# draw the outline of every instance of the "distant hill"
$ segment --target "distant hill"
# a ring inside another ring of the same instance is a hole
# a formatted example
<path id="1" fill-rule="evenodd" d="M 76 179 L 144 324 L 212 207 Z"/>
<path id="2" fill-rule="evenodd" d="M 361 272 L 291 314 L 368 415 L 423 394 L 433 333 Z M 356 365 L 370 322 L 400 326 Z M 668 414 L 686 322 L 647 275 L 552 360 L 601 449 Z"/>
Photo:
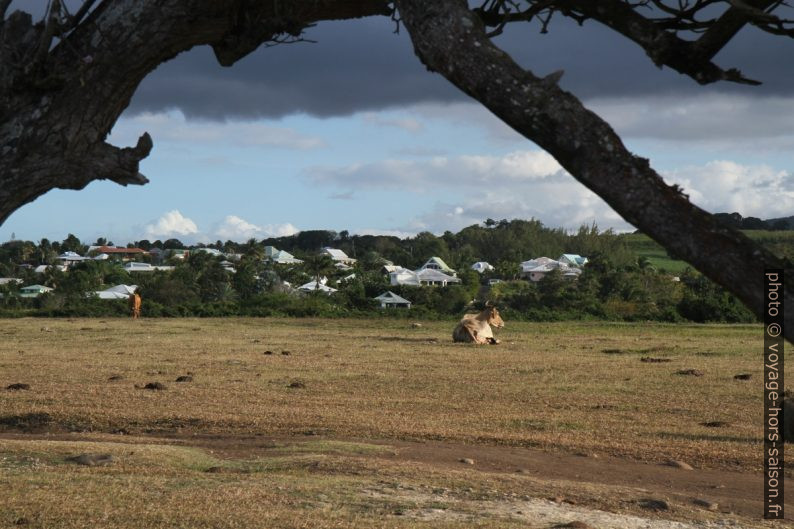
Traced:
<path id="1" fill-rule="evenodd" d="M 635 232 L 635 233 L 620 235 L 633 253 L 639 257 L 646 257 L 655 268 L 675 274 L 679 273 L 689 266 L 686 262 L 672 258 L 663 247 L 644 234 Z M 743 233 L 756 242 L 761 244 L 778 256 L 794 262 L 794 230 L 778 229 L 774 230 L 766 229 L 742 229 Z M 783 221 L 794 222 L 794 216 L 780 219 L 772 219 L 762 222 L 774 222 Z"/>
<path id="2" fill-rule="evenodd" d="M 756 217 L 744 217 L 735 211 L 734 213 L 717 213 L 713 215 L 724 225 L 743 230 L 767 230 L 774 231 L 794 229 L 794 216 L 763 220 Z"/>
<path id="3" fill-rule="evenodd" d="M 794 215 L 791 216 L 765 220 L 765 222 L 771 225 L 785 225 L 786 227 L 782 229 L 794 230 Z"/>

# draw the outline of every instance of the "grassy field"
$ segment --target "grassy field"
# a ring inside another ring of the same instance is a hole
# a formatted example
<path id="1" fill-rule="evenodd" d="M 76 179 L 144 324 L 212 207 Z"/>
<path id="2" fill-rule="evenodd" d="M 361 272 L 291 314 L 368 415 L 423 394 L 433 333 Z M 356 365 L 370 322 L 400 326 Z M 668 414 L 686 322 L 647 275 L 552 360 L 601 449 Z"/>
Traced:
<path id="1" fill-rule="evenodd" d="M 577 454 L 652 464 L 681 459 L 698 469 L 747 473 L 759 471 L 761 447 L 761 326 L 554 323 L 510 323 L 500 334 L 503 344 L 493 348 L 451 343 L 451 323 L 433 322 L 416 329 L 403 321 L 301 320 L 272 319 L 50 320 L 0 320 L 0 433 L 0 498 L 1 525 L 21 521 L 32 527 L 83 527 L 90 523 L 105 527 L 285 527 L 413 527 L 528 526 L 526 520 L 496 513 L 483 519 L 467 517 L 471 496 L 487 503 L 562 488 L 583 504 L 631 512 L 634 507 L 616 503 L 614 491 L 590 491 L 583 485 L 539 484 L 534 477 L 470 472 L 389 459 L 408 443 L 444 442 L 459 447 L 529 447 L 555 454 Z M 115 464 L 105 467 L 81 467 L 68 462 L 66 456 L 98 451 L 116 456 Z M 454 503 L 457 516 L 433 518 L 435 510 L 449 513 Z M 681 509 L 668 516 L 689 520 L 693 514 Z M 1 389 L 13 384 L 29 384 L 29 390 Z M 434 490 L 464 490 L 454 498 Z M 741 372 L 753 375 L 749 381 L 734 380 Z M 144 389 L 150 383 L 161 383 L 165 389 Z M 211 439 L 229 440 L 208 449 Z M 246 439 L 236 452 L 232 439 Z M 694 369 L 701 375 L 677 374 Z"/>

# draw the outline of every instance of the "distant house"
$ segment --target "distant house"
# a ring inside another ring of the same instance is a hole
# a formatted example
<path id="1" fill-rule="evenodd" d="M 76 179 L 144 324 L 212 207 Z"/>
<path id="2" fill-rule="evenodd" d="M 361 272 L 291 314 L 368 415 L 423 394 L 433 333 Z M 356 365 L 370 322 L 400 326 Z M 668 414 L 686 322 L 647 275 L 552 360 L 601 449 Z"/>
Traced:
<path id="1" fill-rule="evenodd" d="M 471 267 L 471 269 L 476 271 L 481 274 L 489 271 L 493 271 L 494 267 L 487 262 L 481 261 L 474 263 Z"/>
<path id="2" fill-rule="evenodd" d="M 283 250 L 279 250 L 272 246 L 265 246 L 264 250 L 265 252 L 264 260 L 279 264 L 299 264 L 303 262 L 302 260 L 296 258 L 291 254 Z"/>
<path id="3" fill-rule="evenodd" d="M 19 284 L 23 282 L 23 280 L 22 279 L 14 278 L 0 278 L 0 286 L 11 284 Z"/>
<path id="4" fill-rule="evenodd" d="M 154 266 L 148 263 L 130 261 L 130 262 L 125 263 L 123 267 L 125 271 L 130 272 L 143 272 L 166 271 L 170 271 L 174 269 L 174 266 Z"/>
<path id="5" fill-rule="evenodd" d="M 407 308 L 411 308 L 411 302 L 394 293 L 390 291 L 388 291 L 374 298 L 376 300 L 380 303 L 381 309 L 402 307 Z"/>
<path id="6" fill-rule="evenodd" d="M 297 290 L 304 292 L 323 292 L 329 294 L 329 295 L 334 292 L 337 292 L 337 289 L 326 286 L 327 278 L 323 277 L 319 282 L 315 281 L 311 281 L 301 286 L 297 287 Z"/>
<path id="7" fill-rule="evenodd" d="M 52 291 L 55 289 L 41 285 L 35 284 L 20 288 L 20 297 L 38 297 L 39 295 L 47 293 Z"/>
<path id="8" fill-rule="evenodd" d="M 357 260 L 353 258 L 348 257 L 344 251 L 337 249 L 326 247 L 321 251 L 320 255 L 325 255 L 329 256 L 332 260 L 338 263 L 343 263 L 347 265 L 353 265 Z"/>
<path id="9" fill-rule="evenodd" d="M 77 262 L 81 262 L 91 258 L 81 256 L 75 252 L 67 251 L 57 257 L 57 258 L 64 266 L 68 266 L 73 264 Z"/>
<path id="10" fill-rule="evenodd" d="M 578 268 L 572 267 L 566 263 L 558 261 L 545 257 L 534 259 L 521 263 L 521 276 L 534 282 L 540 281 L 550 272 L 554 270 L 560 270 L 562 276 L 568 279 L 576 279 L 583 272 Z"/>
<path id="11" fill-rule="evenodd" d="M 91 246 L 88 250 L 88 255 L 107 254 L 110 259 L 125 261 L 136 259 L 148 254 L 149 253 L 139 248 L 127 248 L 107 246 Z"/>
<path id="12" fill-rule="evenodd" d="M 446 286 L 451 283 L 461 283 L 460 279 L 456 277 L 448 275 L 438 270 L 427 268 L 415 272 L 419 280 L 420 284 L 430 286 Z"/>
<path id="13" fill-rule="evenodd" d="M 57 270 L 63 272 L 67 271 L 67 265 L 37 265 L 33 270 L 34 273 L 39 274 L 44 274 L 48 270 L 52 269 L 53 270 Z"/>
<path id="14" fill-rule="evenodd" d="M 394 267 L 395 269 L 389 273 L 390 284 L 394 286 L 400 285 L 417 286 L 421 285 L 420 281 L 416 272 L 400 267 Z"/>
<path id="15" fill-rule="evenodd" d="M 200 247 L 202 248 L 196 248 L 192 251 L 197 252 L 202 252 L 207 253 L 215 257 L 224 257 L 224 253 L 216 249 L 212 248 L 204 247 Z"/>
<path id="16" fill-rule="evenodd" d="M 558 259 L 559 262 L 570 266 L 579 268 L 585 265 L 588 261 L 588 259 L 577 254 L 562 254 Z"/>
<path id="17" fill-rule="evenodd" d="M 341 271 L 348 271 L 353 269 L 353 267 L 343 262 L 336 262 L 334 265 L 335 268 Z"/>
<path id="18" fill-rule="evenodd" d="M 130 295 L 134 294 L 137 289 L 137 285 L 128 285 L 120 284 L 102 291 L 97 291 L 93 293 L 100 299 L 128 299 Z"/>
<path id="19" fill-rule="evenodd" d="M 442 272 L 449 273 L 455 275 L 456 272 L 450 267 L 439 257 L 434 256 L 429 259 L 420 269 L 421 270 L 428 269 L 433 270 L 437 270 Z"/>

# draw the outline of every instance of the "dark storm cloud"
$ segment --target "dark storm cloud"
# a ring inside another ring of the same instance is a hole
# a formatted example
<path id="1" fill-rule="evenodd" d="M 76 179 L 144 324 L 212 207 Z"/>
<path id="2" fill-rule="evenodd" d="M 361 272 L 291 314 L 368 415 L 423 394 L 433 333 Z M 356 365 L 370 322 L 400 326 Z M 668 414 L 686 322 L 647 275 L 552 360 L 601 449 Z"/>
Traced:
<path id="1" fill-rule="evenodd" d="M 129 113 L 179 108 L 189 117 L 203 117 L 212 119 L 274 117 L 301 112 L 319 116 L 344 115 L 363 110 L 374 110 L 413 103 L 463 101 L 467 98 L 440 76 L 426 71 L 414 54 L 406 30 L 394 35 L 394 23 L 384 16 L 362 20 L 324 23 L 308 30 L 306 36 L 319 43 L 303 43 L 259 49 L 230 68 L 223 68 L 218 65 L 209 47 L 194 49 L 161 66 L 144 80 L 133 99 Z M 538 24 L 514 24 L 496 41 L 521 64 L 541 76 L 561 69 L 566 70 L 560 85 L 583 99 L 661 94 L 699 94 L 716 91 L 760 96 L 793 94 L 794 76 L 789 59 L 794 52 L 794 39 L 772 36 L 751 28 L 744 29 L 715 60 L 721 67 L 738 67 L 749 77 L 763 81 L 763 87 L 748 87 L 725 83 L 702 88 L 693 81 L 669 69 L 656 68 L 636 44 L 593 21 L 588 21 L 581 27 L 565 17 L 555 17 L 548 34 L 540 34 Z M 33 11 L 42 11 L 45 1 L 16 1 L 11 5 Z M 69 0 L 74 10 L 78 0 Z"/>
<path id="2" fill-rule="evenodd" d="M 322 116 L 343 115 L 362 110 L 372 110 L 413 103 L 462 101 L 468 99 L 438 75 L 427 72 L 415 56 L 405 29 L 395 36 L 393 23 L 384 17 L 357 21 L 325 23 L 309 30 L 307 37 L 317 40 L 317 44 L 303 43 L 260 49 L 229 69 L 220 68 L 208 47 L 193 50 L 162 66 L 142 83 L 132 103 L 131 112 L 180 108 L 187 116 L 217 119 L 228 117 L 276 117 L 298 112 Z M 542 36 L 535 25 L 513 26 L 497 41 L 524 66 L 541 76 L 564 68 L 561 86 L 582 98 L 625 96 L 643 96 L 662 93 L 703 93 L 706 89 L 699 87 L 691 80 L 669 69 L 655 67 L 640 48 L 625 38 L 592 21 L 580 27 L 562 18 L 553 24 L 549 33 Z M 756 96 L 790 93 L 793 85 L 791 69 L 784 66 L 794 50 L 794 40 L 770 36 L 748 28 L 717 58 L 722 67 L 740 67 L 748 76 L 765 81 L 761 88 L 722 84 L 707 89 L 749 94 Z"/>

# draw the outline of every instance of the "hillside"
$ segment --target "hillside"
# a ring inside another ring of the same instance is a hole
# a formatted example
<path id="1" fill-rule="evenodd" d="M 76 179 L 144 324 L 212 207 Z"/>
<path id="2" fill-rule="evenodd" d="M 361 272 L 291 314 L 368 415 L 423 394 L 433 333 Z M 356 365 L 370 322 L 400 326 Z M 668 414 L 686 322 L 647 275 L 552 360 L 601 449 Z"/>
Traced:
<path id="1" fill-rule="evenodd" d="M 674 259 L 669 256 L 667 251 L 645 234 L 637 233 L 620 235 L 631 251 L 639 257 L 647 257 L 653 266 L 660 270 L 664 270 L 671 273 L 680 273 L 689 265 L 683 261 Z M 794 260 L 794 230 L 777 231 L 761 230 L 743 230 L 743 233 L 752 239 L 761 243 L 768 248 L 778 256 Z"/>

